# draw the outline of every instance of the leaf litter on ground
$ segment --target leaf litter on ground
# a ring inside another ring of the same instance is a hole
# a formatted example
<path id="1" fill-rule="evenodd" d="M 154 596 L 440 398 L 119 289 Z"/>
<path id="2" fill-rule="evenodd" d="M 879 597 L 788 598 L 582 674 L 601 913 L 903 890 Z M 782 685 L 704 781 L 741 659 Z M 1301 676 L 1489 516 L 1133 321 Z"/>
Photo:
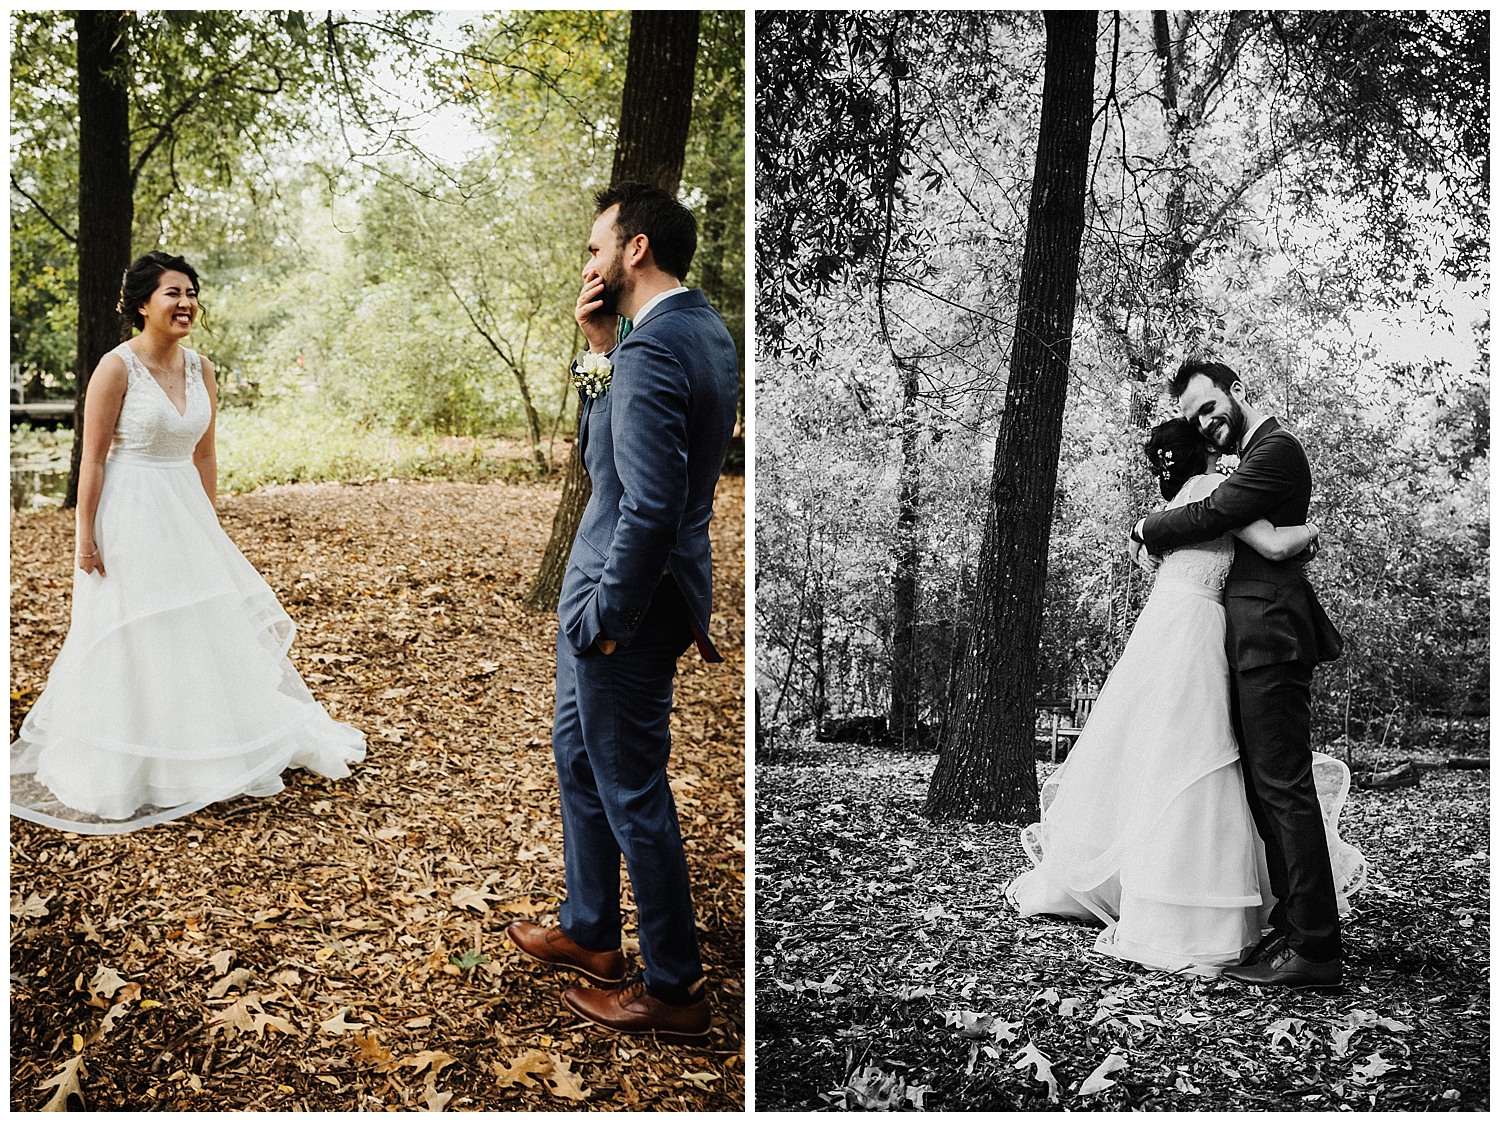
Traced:
<path id="1" fill-rule="evenodd" d="M 1149 972 L 1092 951 L 1097 928 L 1055 919 L 1021 919 L 1003 897 L 1004 887 L 1027 864 L 1012 826 L 930 823 L 919 814 L 935 757 L 893 749 L 818 744 L 802 733 L 757 765 L 756 906 L 757 1108 L 798 1110 L 853 1104 L 850 1087 L 866 1087 L 871 1069 L 925 1087 L 925 1109 L 1213 1110 L 1488 1109 L 1488 862 L 1471 859 L 1488 845 L 1488 781 L 1483 771 L 1429 771 L 1419 788 L 1352 794 L 1342 831 L 1371 860 L 1373 891 L 1358 896 L 1346 929 L 1346 984 L 1340 996 L 1247 990 L 1225 980 Z M 830 992 L 820 982 L 836 975 L 841 988 Z M 1013 1041 L 990 1035 L 1000 1025 Z"/>
<path id="2" fill-rule="evenodd" d="M 290 771 L 282 794 L 215 805 L 175 822 L 123 836 L 79 837 L 12 820 L 12 1102 L 19 1110 L 87 1095 L 90 1109 L 271 1110 L 741 1109 L 744 1095 L 743 479 L 724 477 L 714 519 L 715 637 L 727 663 L 715 667 L 684 656 L 677 679 L 672 767 L 714 1011 L 709 1039 L 699 1048 L 619 1038 L 580 1022 L 558 1000 L 570 978 L 521 959 L 502 934 L 511 919 L 550 920 L 562 889 L 562 849 L 550 741 L 555 618 L 521 605 L 550 530 L 558 483 L 290 485 L 220 500 L 221 522 L 299 624 L 291 656 L 329 712 L 367 732 L 368 758 L 343 782 Z M 12 518 L 12 724 L 19 722 L 39 692 L 68 627 L 72 513 L 43 511 Z M 538 1080 L 497 1078 L 530 1049 L 548 1058 Z M 628 949 L 634 953 L 634 903 L 624 889 Z"/>

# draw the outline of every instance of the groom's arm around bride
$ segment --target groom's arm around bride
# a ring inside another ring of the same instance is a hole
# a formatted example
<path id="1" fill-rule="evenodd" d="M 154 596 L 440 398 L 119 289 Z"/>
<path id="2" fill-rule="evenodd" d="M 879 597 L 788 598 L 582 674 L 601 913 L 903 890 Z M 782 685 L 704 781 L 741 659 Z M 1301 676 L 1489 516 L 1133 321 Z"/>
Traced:
<path id="1" fill-rule="evenodd" d="M 1206 441 L 1219 453 L 1238 453 L 1241 463 L 1205 500 L 1149 514 L 1137 523 L 1132 539 L 1155 556 L 1176 547 L 1210 540 L 1264 519 L 1276 526 L 1295 526 L 1307 523 L 1313 483 L 1308 460 L 1300 441 L 1274 417 L 1261 412 L 1248 402 L 1241 380 L 1222 364 L 1193 361 L 1185 362 L 1173 382 L 1181 414 L 1198 424 Z M 1291 660 L 1310 665 L 1337 657 L 1343 643 L 1303 575 L 1304 564 L 1314 555 L 1310 550 L 1278 562 L 1238 542 L 1226 596 L 1266 601 L 1253 611 L 1257 626 L 1230 627 L 1236 646 L 1228 653 L 1239 670 Z"/>
<path id="2" fill-rule="evenodd" d="M 1249 807 L 1263 842 L 1274 905 L 1267 918 L 1272 930 L 1250 961 L 1226 971 L 1227 977 L 1262 986 L 1337 986 L 1343 974 L 1340 918 L 1323 819 L 1312 774 L 1311 731 L 1311 688 L 1314 664 L 1336 656 L 1343 644 L 1303 574 L 1305 556 L 1275 562 L 1237 540 L 1225 587 L 1226 653 L 1232 693 L 1231 720 L 1241 751 Z M 1182 416 L 1193 422 L 1214 451 L 1240 454 L 1240 466 L 1204 500 L 1149 515 L 1136 525 L 1131 537 L 1155 554 L 1238 530 L 1263 517 L 1277 527 L 1306 524 L 1311 496 L 1311 473 L 1302 444 L 1275 419 L 1249 403 L 1241 378 L 1223 364 L 1189 359 L 1168 385 Z"/>

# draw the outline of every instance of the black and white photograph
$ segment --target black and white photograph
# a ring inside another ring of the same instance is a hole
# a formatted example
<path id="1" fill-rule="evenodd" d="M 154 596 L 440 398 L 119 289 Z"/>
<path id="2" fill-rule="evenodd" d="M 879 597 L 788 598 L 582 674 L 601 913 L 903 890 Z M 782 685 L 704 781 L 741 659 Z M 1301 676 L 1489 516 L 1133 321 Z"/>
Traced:
<path id="1" fill-rule="evenodd" d="M 754 803 L 755 1108 L 759 1110 L 1488 1110 L 1489 1100 L 1489 13 L 1475 11 L 763 11 L 755 14 Z"/>

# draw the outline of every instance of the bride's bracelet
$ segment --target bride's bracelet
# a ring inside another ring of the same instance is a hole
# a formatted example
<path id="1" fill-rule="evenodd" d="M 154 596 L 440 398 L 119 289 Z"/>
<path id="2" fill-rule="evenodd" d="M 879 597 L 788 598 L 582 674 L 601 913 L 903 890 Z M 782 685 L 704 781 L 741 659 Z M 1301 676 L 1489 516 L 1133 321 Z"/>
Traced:
<path id="1" fill-rule="evenodd" d="M 79 552 L 78 555 L 80 559 L 88 559 L 98 555 L 99 551 L 97 544 L 91 553 L 85 553 Z"/>

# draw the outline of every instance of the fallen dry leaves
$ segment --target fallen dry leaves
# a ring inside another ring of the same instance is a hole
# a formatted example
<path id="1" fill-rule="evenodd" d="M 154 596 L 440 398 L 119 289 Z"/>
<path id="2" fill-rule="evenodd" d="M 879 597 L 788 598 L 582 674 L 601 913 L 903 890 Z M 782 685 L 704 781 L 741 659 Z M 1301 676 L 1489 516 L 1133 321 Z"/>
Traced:
<path id="1" fill-rule="evenodd" d="M 728 662 L 711 667 L 689 654 L 679 668 L 672 777 L 685 836 L 714 1014 L 708 1044 L 697 1049 L 611 1035 L 576 1020 L 558 1001 L 569 979 L 519 957 L 502 935 L 511 919 L 550 919 L 562 887 L 562 849 L 550 743 L 555 618 L 525 611 L 520 599 L 541 555 L 559 490 L 553 485 L 393 483 L 275 487 L 220 502 L 224 527 L 273 587 L 300 628 L 291 657 L 332 714 L 367 731 L 369 757 L 343 782 L 292 771 L 282 794 L 215 805 L 175 823 L 117 837 L 79 837 L 11 821 L 12 1106 L 31 1110 L 86 1095 L 90 1109 L 264 1110 L 739 1109 L 743 1106 L 744 931 L 743 480 L 724 478 L 715 523 L 715 637 Z M 12 519 L 12 728 L 38 694 L 67 627 L 71 516 L 50 510 Z M 634 952 L 634 909 L 626 889 L 627 952 Z"/>
<path id="2" fill-rule="evenodd" d="M 930 823 L 919 814 L 935 757 L 889 749 L 810 743 L 804 736 L 781 746 L 778 758 L 756 766 L 756 1105 L 758 1109 L 975 1110 L 1485 1110 L 1489 1104 L 1488 776 L 1480 771 L 1425 772 L 1420 788 L 1353 794 L 1341 830 L 1371 861 L 1372 878 L 1346 928 L 1346 987 L 1340 995 L 1249 991 L 1229 981 L 1151 973 L 1092 952 L 1097 928 L 1046 919 L 1022 920 L 1003 898 L 1004 885 L 1026 865 L 1013 827 Z"/>

